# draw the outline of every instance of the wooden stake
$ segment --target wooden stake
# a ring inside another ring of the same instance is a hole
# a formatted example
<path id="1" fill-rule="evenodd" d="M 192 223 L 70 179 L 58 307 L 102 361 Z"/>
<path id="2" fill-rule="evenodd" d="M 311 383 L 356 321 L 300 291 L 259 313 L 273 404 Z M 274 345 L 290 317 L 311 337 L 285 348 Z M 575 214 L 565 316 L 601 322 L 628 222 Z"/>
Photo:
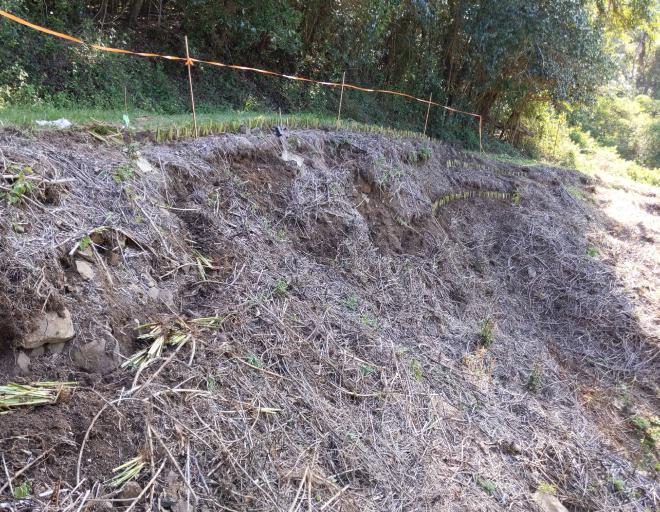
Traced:
<path id="1" fill-rule="evenodd" d="M 480 152 L 483 153 L 482 136 L 483 124 L 483 120 L 482 116 L 479 116 L 479 136 L 480 148 Z"/>
<path id="2" fill-rule="evenodd" d="M 553 150 L 553 161 L 556 157 L 556 152 L 558 140 L 558 136 L 560 128 L 561 121 L 558 121 L 556 133 Z"/>
<path id="3" fill-rule="evenodd" d="M 432 100 L 432 91 L 429 98 L 429 101 L 426 116 L 425 121 L 423 134 L 426 135 L 426 134 L 428 123 L 431 108 Z"/>
<path id="4" fill-rule="evenodd" d="M 124 89 L 124 96 L 125 110 L 125 114 L 128 114 L 127 101 L 127 88 L 125 84 Z"/>
<path id="5" fill-rule="evenodd" d="M 196 116 L 193 88 L 191 72 L 192 62 L 190 59 L 189 52 L 188 39 L 185 35 L 186 58 L 187 58 L 186 64 L 188 68 L 188 74 L 190 90 L 191 101 L 193 117 L 195 137 L 198 137 L 198 132 Z"/>
<path id="6" fill-rule="evenodd" d="M 344 87 L 345 81 L 345 72 L 343 72 L 342 81 L 342 83 L 340 95 L 340 99 L 338 112 L 337 123 L 337 129 L 339 129 L 340 125 L 340 119 L 343 100 Z"/>

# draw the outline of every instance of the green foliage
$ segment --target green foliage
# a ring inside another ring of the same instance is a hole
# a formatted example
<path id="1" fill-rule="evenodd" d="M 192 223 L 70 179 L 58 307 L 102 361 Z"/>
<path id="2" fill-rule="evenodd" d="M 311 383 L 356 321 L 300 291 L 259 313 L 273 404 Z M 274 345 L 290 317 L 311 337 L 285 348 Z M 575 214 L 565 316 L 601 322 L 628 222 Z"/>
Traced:
<path id="1" fill-rule="evenodd" d="M 616 478 L 611 478 L 610 481 L 616 492 L 620 493 L 624 493 L 626 488 L 626 485 L 624 480 Z"/>
<path id="2" fill-rule="evenodd" d="M 477 486 L 481 488 L 485 492 L 490 495 L 494 495 L 497 491 L 497 487 L 496 483 L 479 475 L 475 475 L 474 479 Z"/>
<path id="3" fill-rule="evenodd" d="M 537 488 L 538 492 L 551 495 L 556 495 L 557 491 L 557 487 L 555 485 L 547 483 L 548 482 L 540 482 Z"/>
<path id="4" fill-rule="evenodd" d="M 609 93 L 598 97 L 594 104 L 581 107 L 572 113 L 571 118 L 572 122 L 580 127 L 582 131 L 587 132 L 599 143 L 606 146 L 615 148 L 624 159 L 636 161 L 640 164 L 650 167 L 660 167 L 660 121 L 656 118 L 660 110 L 660 100 L 655 100 L 645 95 L 639 95 L 633 98 L 620 94 Z M 585 148 L 588 144 L 584 136 L 579 136 L 573 132 L 572 139 L 579 139 L 578 145 Z"/>
<path id="5" fill-rule="evenodd" d="M 22 203 L 25 197 L 29 195 L 34 189 L 34 183 L 25 177 L 32 172 L 31 167 L 25 167 L 19 171 L 9 188 L 9 190 L 4 194 L 7 200 L 10 205 L 16 205 Z"/>
<path id="6" fill-rule="evenodd" d="M 134 175 L 134 170 L 130 164 L 121 164 L 113 173 L 113 179 L 117 184 L 122 183 L 128 181 L 132 179 Z"/>
<path id="7" fill-rule="evenodd" d="M 273 291 L 273 295 L 277 297 L 282 297 L 286 295 L 289 287 L 289 285 L 286 279 L 282 278 L 279 278 L 275 284 Z"/>
<path id="8" fill-rule="evenodd" d="M 254 354 L 250 354 L 247 358 L 246 360 L 248 364 L 257 368 L 263 368 L 263 365 L 264 366 L 262 361 L 258 356 Z"/>
<path id="9" fill-rule="evenodd" d="M 90 247 L 92 243 L 92 238 L 88 235 L 84 235 L 80 240 L 78 244 L 78 248 L 80 251 L 84 251 L 89 247 Z"/>
<path id="10" fill-rule="evenodd" d="M 360 316 L 360 322 L 364 325 L 371 328 L 376 328 L 378 327 L 378 323 L 377 319 L 372 316 L 368 313 L 365 313 Z"/>
<path id="11" fill-rule="evenodd" d="M 480 322 L 480 329 L 478 335 L 480 347 L 489 348 L 492 344 L 494 342 L 495 336 L 494 334 L 495 324 L 494 320 L 490 316 Z"/>
<path id="12" fill-rule="evenodd" d="M 432 151 L 430 147 L 428 146 L 423 146 L 419 148 L 417 153 L 418 159 L 422 161 L 427 160 L 432 156 Z"/>
<path id="13" fill-rule="evenodd" d="M 657 121 L 658 50 L 654 51 L 658 17 L 656 4 L 649 0 L 604 2 L 519 0 L 477 0 L 469 2 L 394 2 L 387 0 L 355 0 L 348 2 L 281 0 L 245 0 L 233 2 L 170 0 L 161 12 L 148 2 L 92 0 L 52 1 L 46 6 L 25 0 L 5 0 L 2 8 L 33 21 L 98 44 L 178 55 L 183 53 L 182 33 L 190 34 L 192 56 L 339 81 L 345 69 L 349 82 L 401 90 L 426 98 L 430 92 L 438 103 L 484 115 L 484 142 L 487 149 L 555 161 L 568 166 L 580 166 L 580 150 L 588 150 L 589 134 L 599 143 L 616 147 L 622 156 L 641 166 L 624 170 L 627 176 L 649 182 L 657 180 L 648 170 L 660 166 L 660 126 Z M 0 23 L 0 62 L 11 64 L 0 67 L 0 118 L 9 107 L 81 108 L 120 111 L 115 120 L 129 131 L 140 125 L 139 113 L 188 114 L 187 82 L 181 63 L 101 52 L 40 34 L 13 22 Z M 337 89 L 198 64 L 192 68 L 198 114 L 233 108 L 246 112 L 261 110 L 292 112 L 309 111 L 333 115 L 337 106 Z M 342 123 L 376 124 L 421 132 L 426 106 L 404 98 L 377 95 L 345 90 Z M 432 108 L 427 133 L 474 149 L 480 147 L 476 119 Z M 589 102 L 612 77 L 624 82 L 626 94 Z M 157 140 L 181 137 L 192 131 L 178 123 L 157 134 Z M 431 157 L 430 149 L 422 146 L 410 160 L 420 162 Z M 212 133 L 233 123 L 207 124 L 201 133 Z M 126 90 L 128 109 L 123 108 Z M 637 91 L 647 93 L 633 99 Z"/>
<path id="14" fill-rule="evenodd" d="M 360 375 L 363 377 L 367 377 L 376 371 L 376 369 L 370 365 L 366 364 L 362 364 L 360 367 Z"/>
<path id="15" fill-rule="evenodd" d="M 19 486 L 14 486 L 13 491 L 13 496 L 18 499 L 27 497 L 31 494 L 32 490 L 31 486 L 29 481 L 25 480 Z"/>
<path id="16" fill-rule="evenodd" d="M 424 377 L 424 375 L 422 367 L 420 361 L 417 359 L 412 359 L 410 365 L 413 376 L 417 381 L 422 381 Z"/>
<path id="17" fill-rule="evenodd" d="M 530 374 L 526 385 L 526 389 L 532 393 L 536 394 L 540 391 L 541 387 L 541 380 L 542 374 L 540 366 L 538 363 L 534 363 L 532 370 Z"/>
<path id="18" fill-rule="evenodd" d="M 641 438 L 641 442 L 644 447 L 651 451 L 659 449 L 660 444 L 660 419 L 656 416 L 648 416 L 638 415 L 631 418 L 631 422 L 637 431 Z"/>
<path id="19" fill-rule="evenodd" d="M 206 382 L 207 390 L 209 391 L 213 391 L 217 386 L 217 380 L 215 376 L 211 374 L 210 373 L 207 377 Z"/>
<path id="20" fill-rule="evenodd" d="M 359 301 L 358 297 L 356 295 L 352 295 L 350 296 L 345 298 L 342 302 L 342 303 L 347 309 L 351 311 L 355 311 L 358 307 Z"/>

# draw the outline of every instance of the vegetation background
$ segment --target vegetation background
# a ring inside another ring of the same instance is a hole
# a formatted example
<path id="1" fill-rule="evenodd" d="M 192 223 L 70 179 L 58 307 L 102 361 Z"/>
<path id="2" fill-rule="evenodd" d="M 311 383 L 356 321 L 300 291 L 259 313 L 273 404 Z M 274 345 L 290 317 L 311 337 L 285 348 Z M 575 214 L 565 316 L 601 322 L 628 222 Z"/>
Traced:
<path id="1" fill-rule="evenodd" d="M 100 44 L 183 55 L 183 35 L 189 36 L 193 56 L 340 81 L 343 72 L 351 83 L 399 89 L 453 107 L 479 112 L 486 120 L 487 150 L 512 156 L 550 160 L 589 171 L 605 167 L 619 174 L 660 186 L 660 45 L 660 0 L 149 0 L 3 0 L 2 8 L 31 21 Z M 0 23 L 0 119 L 6 122 L 49 111 L 61 112 L 69 109 L 123 111 L 126 92 L 130 111 L 152 114 L 180 114 L 189 110 L 185 69 L 180 63 L 109 54 L 49 37 L 3 19 Z M 198 106 L 202 112 L 235 111 L 315 112 L 321 115 L 336 111 L 338 90 L 275 78 L 199 65 L 193 69 Z M 418 130 L 423 126 L 424 106 L 406 99 L 351 91 L 345 95 L 344 115 L 357 121 Z M 473 120 L 435 109 L 429 124 L 430 134 L 471 148 L 479 147 Z"/>

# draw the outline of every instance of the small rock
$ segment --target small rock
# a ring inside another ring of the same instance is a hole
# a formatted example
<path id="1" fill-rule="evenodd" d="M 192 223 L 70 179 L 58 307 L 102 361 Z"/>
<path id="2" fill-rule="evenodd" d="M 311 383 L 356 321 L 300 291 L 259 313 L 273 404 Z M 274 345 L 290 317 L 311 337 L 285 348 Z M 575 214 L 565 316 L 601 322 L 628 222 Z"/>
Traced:
<path id="1" fill-rule="evenodd" d="M 89 281 L 95 277 L 95 273 L 93 268 L 91 264 L 86 261 L 82 260 L 76 260 L 75 262 L 76 270 L 84 280 Z"/>
<path id="2" fill-rule="evenodd" d="M 139 170 L 143 172 L 144 173 L 151 173 L 156 172 L 154 168 L 144 157 L 140 156 L 136 161 L 135 159 L 135 163 Z"/>
<path id="3" fill-rule="evenodd" d="M 53 343 L 48 345 L 49 351 L 53 354 L 59 354 L 63 352 L 67 343 L 63 342 L 61 343 Z"/>
<path id="4" fill-rule="evenodd" d="M 36 329 L 19 341 L 18 345 L 24 348 L 32 349 L 48 343 L 59 343 L 67 341 L 71 339 L 75 336 L 75 332 L 71 316 L 69 311 L 65 309 L 62 316 L 55 312 L 47 312 L 40 315 L 36 321 Z"/>
<path id="5" fill-rule="evenodd" d="M 141 279 L 144 280 L 149 287 L 156 287 L 157 283 L 153 277 L 149 274 L 145 272 L 140 275 Z"/>
<path id="6" fill-rule="evenodd" d="M 552 495 L 538 491 L 533 495 L 533 498 L 536 503 L 543 512 L 569 512 L 556 497 Z"/>
<path id="7" fill-rule="evenodd" d="M 95 502 L 92 509 L 94 512 L 111 511 L 115 510 L 112 501 L 108 500 L 100 500 Z"/>
<path id="8" fill-rule="evenodd" d="M 531 267 L 528 267 L 527 272 L 528 270 L 528 276 L 532 279 L 536 277 L 537 275 L 537 273 L 535 269 Z"/>
<path id="9" fill-rule="evenodd" d="M 89 372 L 98 372 L 102 374 L 108 373 L 117 367 L 119 363 L 119 352 L 117 343 L 113 340 L 106 340 L 98 338 L 85 344 L 74 347 L 71 356 L 73 361 L 81 368 Z"/>
<path id="10" fill-rule="evenodd" d="M 18 354 L 16 361 L 16 365 L 21 375 L 30 375 L 30 358 L 25 352 L 21 351 Z"/>
<path id="11" fill-rule="evenodd" d="M 160 289 L 158 287 L 154 286 L 150 287 L 147 293 L 149 297 L 150 298 L 156 300 L 158 299 L 160 293 Z"/>
<path id="12" fill-rule="evenodd" d="M 133 481 L 128 481 L 124 486 L 120 494 L 120 499 L 133 499 L 137 498 L 142 491 L 141 486 L 137 482 Z"/>
<path id="13" fill-rule="evenodd" d="M 165 289 L 161 289 L 159 293 L 159 299 L 164 303 L 169 306 L 169 307 L 174 308 L 174 297 L 173 293 L 169 290 Z"/>
<path id="14" fill-rule="evenodd" d="M 91 263 L 95 261 L 94 253 L 92 247 L 88 246 L 84 250 L 80 250 L 80 249 L 77 251 L 76 255 L 82 258 Z"/>
<path id="15" fill-rule="evenodd" d="M 33 349 L 32 350 L 30 354 L 31 357 L 39 357 L 45 354 L 45 350 L 44 346 L 41 346 Z"/>

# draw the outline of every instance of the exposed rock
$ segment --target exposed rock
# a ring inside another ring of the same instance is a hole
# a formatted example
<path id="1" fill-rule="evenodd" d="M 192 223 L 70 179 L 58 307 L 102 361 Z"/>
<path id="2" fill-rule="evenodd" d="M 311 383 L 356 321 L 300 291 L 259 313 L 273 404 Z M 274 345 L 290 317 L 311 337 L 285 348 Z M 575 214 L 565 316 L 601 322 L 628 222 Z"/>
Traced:
<path id="1" fill-rule="evenodd" d="M 19 341 L 18 345 L 24 348 L 32 349 L 48 343 L 60 343 L 65 342 L 71 339 L 75 336 L 75 332 L 71 316 L 69 311 L 65 309 L 62 316 L 55 312 L 48 312 L 41 314 L 36 321 L 36 328 Z"/>
<path id="2" fill-rule="evenodd" d="M 91 280 L 95 277 L 95 273 L 93 268 L 91 264 L 86 261 L 82 260 L 76 260 L 75 263 L 76 269 L 82 278 L 87 281 Z"/>
<path id="3" fill-rule="evenodd" d="M 169 307 L 174 308 L 174 297 L 173 292 L 167 289 L 161 289 L 159 293 L 159 299 L 164 303 L 169 306 Z"/>
<path id="4" fill-rule="evenodd" d="M 569 512 L 556 497 L 550 494 L 545 493 L 538 491 L 533 495 L 533 498 L 536 503 L 543 512 Z"/>
<path id="5" fill-rule="evenodd" d="M 31 357 L 39 357 L 45 354 L 45 350 L 44 346 L 33 348 L 30 354 Z"/>
<path id="6" fill-rule="evenodd" d="M 158 287 L 154 286 L 150 288 L 149 287 L 148 293 L 147 291 L 149 297 L 154 300 L 156 300 L 159 298 L 160 290 Z"/>
<path id="7" fill-rule="evenodd" d="M 119 353 L 118 346 L 115 340 L 106 340 L 102 338 L 98 338 L 86 343 L 75 347 L 71 354 L 72 360 L 83 369 L 90 372 L 98 372 L 102 374 L 108 373 L 117 367 L 119 363 Z"/>
<path id="8" fill-rule="evenodd" d="M 162 289 L 158 287 L 154 286 L 149 289 L 147 293 L 151 299 L 156 300 L 165 304 L 173 308 L 174 306 L 174 295 L 170 290 L 166 289 Z"/>
<path id="9" fill-rule="evenodd" d="M 77 256 L 82 258 L 91 263 L 93 263 L 95 260 L 93 249 L 91 247 L 87 247 L 83 250 L 78 250 L 76 254 L 77 254 Z"/>
<path id="10" fill-rule="evenodd" d="M 30 358 L 25 352 L 21 351 L 17 354 L 16 365 L 18 369 L 20 374 L 25 375 L 30 375 Z"/>
<path id="11" fill-rule="evenodd" d="M 143 157 L 141 156 L 135 160 L 135 164 L 138 168 L 138 169 L 144 173 L 154 173 L 155 171 L 154 167 Z"/>
<path id="12" fill-rule="evenodd" d="M 53 343 L 48 345 L 49 351 L 53 354 L 59 354 L 63 352 L 66 346 L 66 345 L 65 341 L 61 343 Z"/>
<path id="13" fill-rule="evenodd" d="M 133 481 L 128 481 L 123 487 L 120 494 L 120 499 L 134 499 L 138 497 L 142 490 L 141 486 L 137 482 Z"/>

